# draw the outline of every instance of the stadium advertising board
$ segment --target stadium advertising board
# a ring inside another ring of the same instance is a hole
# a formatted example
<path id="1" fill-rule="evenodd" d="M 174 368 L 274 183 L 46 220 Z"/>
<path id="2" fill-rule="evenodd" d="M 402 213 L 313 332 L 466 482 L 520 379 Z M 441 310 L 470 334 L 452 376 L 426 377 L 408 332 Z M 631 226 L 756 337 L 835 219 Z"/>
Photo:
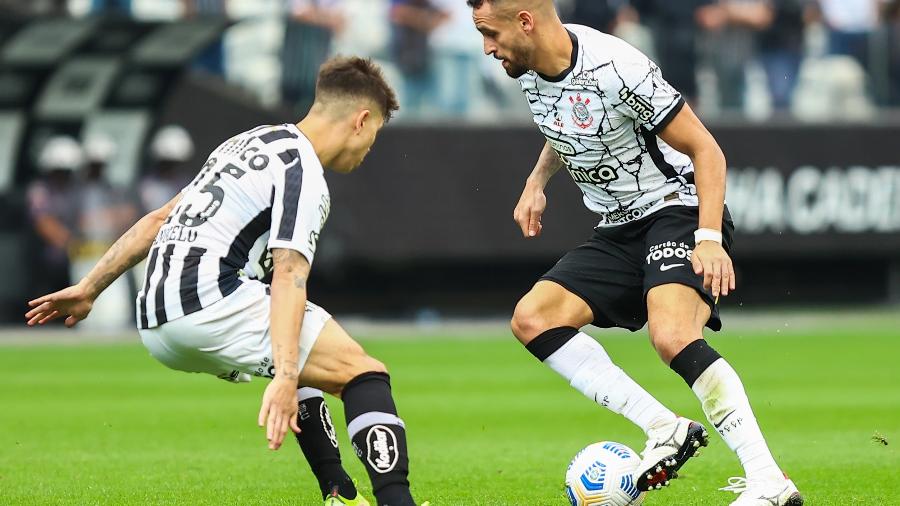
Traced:
<path id="1" fill-rule="evenodd" d="M 748 168 L 732 169 L 728 178 L 728 201 L 737 225 L 744 234 L 783 233 L 806 235 L 827 233 L 842 234 L 876 233 L 887 234 L 900 232 L 900 166 L 865 167 L 861 166 L 824 168 L 808 165 L 785 171 L 771 167 L 763 169 Z"/>
<path id="2" fill-rule="evenodd" d="M 387 129 L 359 178 L 335 179 L 332 184 L 337 199 L 354 201 L 353 211 L 335 215 L 331 225 L 355 232 L 343 234 L 346 249 L 372 259 L 471 257 L 535 258 L 557 255 L 586 240 L 596 220 L 582 205 L 580 192 L 561 172 L 548 187 L 548 208 L 543 218 L 544 227 L 541 241 L 523 241 L 510 216 L 544 140 L 530 128 L 414 128 L 398 126 Z M 713 129 L 729 160 L 728 202 L 739 232 L 737 244 L 742 254 L 758 256 L 775 255 L 838 256 L 849 254 L 887 258 L 900 256 L 900 156 L 891 148 L 900 134 L 899 125 L 855 127 L 817 127 L 793 124 L 776 127 L 747 125 L 725 126 Z M 358 234 L 356 217 L 384 215 L 384 226 Z"/>
<path id="3" fill-rule="evenodd" d="M 524 242 L 511 214 L 545 139 L 530 125 L 450 126 L 392 124 L 379 137 L 379 142 L 354 178 L 333 177 L 328 181 L 335 201 L 353 205 L 338 205 L 329 220 L 325 247 L 355 259 L 394 263 L 409 260 L 550 260 L 586 240 L 597 217 L 585 209 L 579 190 L 565 173 L 557 174 L 547 189 L 548 207 L 542 219 L 542 238 Z M 883 258 L 900 258 L 900 156 L 894 148 L 900 135 L 900 124 L 825 126 L 791 123 L 777 124 L 741 124 L 712 126 L 729 163 L 728 201 L 739 232 L 736 245 L 744 259 L 786 255 L 795 258 L 859 255 Z M 206 113 L 221 115 L 224 109 L 215 94 L 188 87 L 181 90 L 165 115 L 167 122 L 182 124 L 196 134 L 198 145 L 215 146 L 218 140 L 252 125 L 252 110 L 218 123 L 205 122 Z M 290 121 L 290 117 L 270 118 L 260 115 L 256 123 Z M 199 154 L 194 165 L 202 165 L 205 154 Z"/>

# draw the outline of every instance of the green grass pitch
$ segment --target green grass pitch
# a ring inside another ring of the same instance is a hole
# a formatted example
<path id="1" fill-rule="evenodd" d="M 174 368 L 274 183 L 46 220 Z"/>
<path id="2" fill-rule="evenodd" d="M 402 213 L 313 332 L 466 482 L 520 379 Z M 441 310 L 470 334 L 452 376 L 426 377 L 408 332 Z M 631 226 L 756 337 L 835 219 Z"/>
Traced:
<path id="1" fill-rule="evenodd" d="M 255 421 L 265 380 L 236 386 L 214 378 L 171 371 L 158 364 L 137 344 L 35 345 L 0 345 L 0 369 L 6 374 L 0 386 L 0 505 L 62 504 L 319 505 L 315 483 L 295 443 L 290 441 L 278 452 L 269 451 Z M 421 340 L 360 338 L 370 353 L 388 363 L 401 416 L 406 420 L 411 444 L 411 479 L 416 498 L 434 505 L 565 505 L 562 482 L 567 461 L 582 447 L 597 440 L 617 440 L 639 451 L 644 443 L 639 430 L 580 396 L 500 330 L 493 335 L 443 336 Z M 775 455 L 813 505 L 900 504 L 900 366 L 900 325 L 878 329 L 836 328 L 810 333 L 733 332 L 711 337 L 711 342 L 740 372 Z M 669 407 L 685 416 L 702 419 L 701 409 L 687 386 L 655 357 L 643 334 L 597 333 L 615 360 Z M 688 464 L 670 488 L 648 495 L 647 505 L 727 505 L 734 495 L 715 490 L 741 469 L 722 441 L 714 433 L 710 447 Z M 344 461 L 367 495 L 368 483 L 343 431 L 339 430 Z M 329 401 L 339 429 L 344 427 L 340 402 Z M 872 440 L 877 432 L 890 444 Z"/>

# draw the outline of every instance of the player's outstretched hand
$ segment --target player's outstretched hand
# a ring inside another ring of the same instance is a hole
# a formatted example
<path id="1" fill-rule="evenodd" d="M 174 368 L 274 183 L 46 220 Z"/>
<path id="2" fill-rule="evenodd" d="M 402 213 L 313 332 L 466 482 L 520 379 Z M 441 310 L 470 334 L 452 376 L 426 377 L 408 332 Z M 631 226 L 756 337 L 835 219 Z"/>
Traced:
<path id="1" fill-rule="evenodd" d="M 297 386 L 296 381 L 287 378 L 277 377 L 266 386 L 258 419 L 258 425 L 266 427 L 266 436 L 271 450 L 279 450 L 289 427 L 296 433 L 301 432 L 297 423 L 298 405 L 296 394 Z"/>
<path id="2" fill-rule="evenodd" d="M 541 217 L 546 207 L 547 202 L 543 189 L 535 185 L 527 184 L 514 211 L 514 219 L 520 227 L 525 238 L 535 237 L 539 236 L 542 230 Z"/>
<path id="3" fill-rule="evenodd" d="M 702 241 L 694 248 L 691 260 L 695 273 L 704 277 L 703 282 L 704 289 L 711 290 L 714 297 L 726 296 L 736 288 L 734 269 L 732 261 L 721 245 L 714 241 Z"/>
<path id="4" fill-rule="evenodd" d="M 65 325 L 70 328 L 80 321 L 86 318 L 91 311 L 94 299 L 85 287 L 79 284 L 33 300 L 28 303 L 31 308 L 25 315 L 28 326 L 41 325 L 65 315 Z"/>

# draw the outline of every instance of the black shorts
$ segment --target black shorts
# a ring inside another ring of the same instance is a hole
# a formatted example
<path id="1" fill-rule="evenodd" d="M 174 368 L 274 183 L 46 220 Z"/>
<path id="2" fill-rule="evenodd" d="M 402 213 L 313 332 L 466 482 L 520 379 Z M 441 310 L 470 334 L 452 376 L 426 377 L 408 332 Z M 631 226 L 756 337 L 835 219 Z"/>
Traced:
<path id="1" fill-rule="evenodd" d="M 647 323 L 646 293 L 655 286 L 676 283 L 695 288 L 709 305 L 713 312 L 706 326 L 716 331 L 722 328 L 715 300 L 710 291 L 703 289 L 703 277 L 695 274 L 689 258 L 694 246 L 693 232 L 698 228 L 699 215 L 697 207 L 673 206 L 656 211 L 649 216 L 629 223 L 612 227 L 598 227 L 588 242 L 567 253 L 541 279 L 555 282 L 583 299 L 594 312 L 594 325 L 603 328 L 620 327 L 636 332 Z M 729 212 L 726 207 L 722 227 L 724 249 L 730 254 L 734 228 Z"/>

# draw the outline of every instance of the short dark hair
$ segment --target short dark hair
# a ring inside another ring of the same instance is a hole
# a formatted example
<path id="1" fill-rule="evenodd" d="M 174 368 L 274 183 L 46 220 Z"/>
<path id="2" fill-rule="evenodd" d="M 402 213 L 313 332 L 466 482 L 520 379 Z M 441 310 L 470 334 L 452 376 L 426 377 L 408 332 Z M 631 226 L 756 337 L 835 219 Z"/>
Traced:
<path id="1" fill-rule="evenodd" d="M 482 7 L 486 3 L 490 4 L 496 8 L 499 4 L 502 8 L 504 6 L 500 4 L 504 4 L 509 3 L 505 0 L 467 0 L 467 5 L 471 7 L 476 9 Z M 554 2 L 550 2 L 551 4 Z"/>
<path id="2" fill-rule="evenodd" d="M 369 58 L 351 57 L 333 57 L 325 62 L 320 68 L 316 88 L 316 95 L 318 100 L 329 95 L 358 97 L 372 100 L 381 110 L 385 123 L 390 120 L 394 112 L 399 110 L 399 104 L 395 92 L 386 81 L 380 67 Z"/>
<path id="3" fill-rule="evenodd" d="M 484 3 L 491 4 L 492 6 L 496 6 L 499 4 L 505 3 L 505 0 L 467 0 L 467 5 L 473 8 L 480 8 Z"/>

